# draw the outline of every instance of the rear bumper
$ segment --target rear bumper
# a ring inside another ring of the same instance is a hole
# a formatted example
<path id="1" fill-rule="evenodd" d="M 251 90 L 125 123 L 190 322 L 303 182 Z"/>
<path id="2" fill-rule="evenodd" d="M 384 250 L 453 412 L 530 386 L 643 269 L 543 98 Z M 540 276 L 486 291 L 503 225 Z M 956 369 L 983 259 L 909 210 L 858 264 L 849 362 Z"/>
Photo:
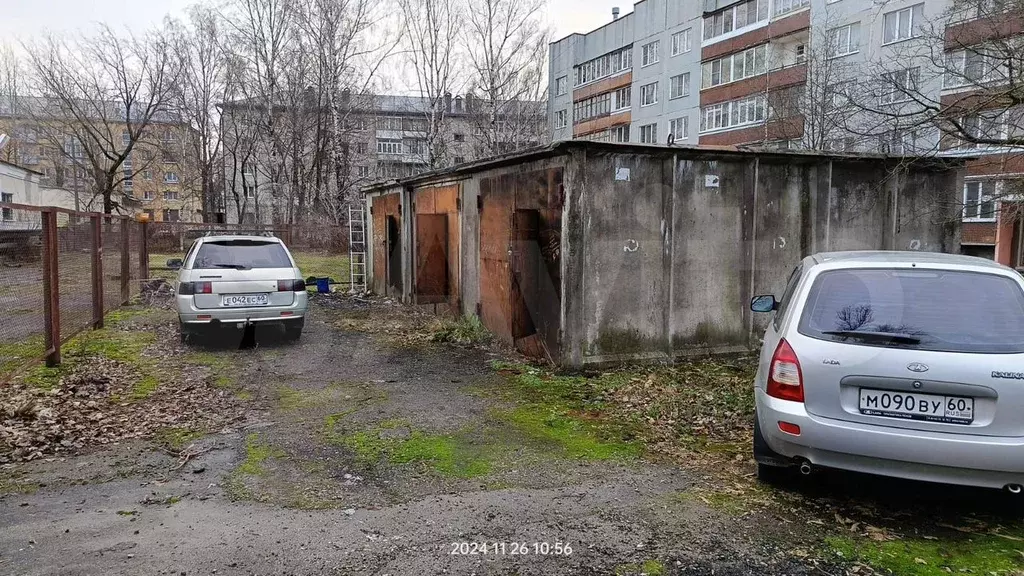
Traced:
<path id="1" fill-rule="evenodd" d="M 307 312 L 308 304 L 308 293 L 304 292 L 296 292 L 292 304 L 288 306 L 271 306 L 247 308 L 227 308 L 205 309 L 196 308 L 192 296 L 176 295 L 176 302 L 180 323 L 197 326 L 214 323 L 239 324 L 286 321 L 303 318 Z"/>
<path id="2" fill-rule="evenodd" d="M 1024 484 L 1024 438 L 939 433 L 891 428 L 823 418 L 807 414 L 803 404 L 769 397 L 762 389 L 756 389 L 756 405 L 762 435 L 771 449 L 785 457 L 805 459 L 818 466 L 917 480 L 993 488 L 1002 488 L 1008 484 Z M 779 429 L 779 420 L 800 426 L 800 436 L 789 435 Z"/>

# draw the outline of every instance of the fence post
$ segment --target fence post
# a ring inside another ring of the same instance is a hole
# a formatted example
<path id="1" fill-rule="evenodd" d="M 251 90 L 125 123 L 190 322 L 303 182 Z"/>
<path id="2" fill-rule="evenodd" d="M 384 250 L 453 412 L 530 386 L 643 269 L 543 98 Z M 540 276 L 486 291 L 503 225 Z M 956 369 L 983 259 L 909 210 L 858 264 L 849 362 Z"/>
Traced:
<path id="1" fill-rule="evenodd" d="M 94 213 L 91 217 L 92 239 L 92 279 L 93 329 L 103 328 L 104 308 L 103 271 L 102 256 L 102 216 Z"/>
<path id="2" fill-rule="evenodd" d="M 126 218 L 121 218 L 121 302 L 126 303 L 130 298 L 130 221 Z"/>
<path id="3" fill-rule="evenodd" d="M 60 362 L 60 324 L 59 293 L 57 220 L 55 211 L 45 208 L 42 212 L 43 268 L 44 313 L 45 351 L 45 361 L 47 366 L 57 366 Z"/>
<path id="4" fill-rule="evenodd" d="M 149 261 L 148 238 L 148 222 L 142 221 L 140 224 L 140 237 L 139 264 L 140 284 L 149 280 Z"/>

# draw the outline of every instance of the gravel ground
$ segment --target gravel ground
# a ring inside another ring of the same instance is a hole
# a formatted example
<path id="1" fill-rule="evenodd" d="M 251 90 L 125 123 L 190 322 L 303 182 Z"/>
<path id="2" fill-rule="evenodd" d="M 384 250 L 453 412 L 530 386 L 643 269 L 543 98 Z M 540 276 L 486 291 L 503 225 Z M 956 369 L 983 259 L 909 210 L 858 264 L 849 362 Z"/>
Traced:
<path id="1" fill-rule="evenodd" d="M 696 489 L 707 482 L 706 470 L 642 459 L 568 457 L 511 429 L 501 415 L 515 405 L 506 379 L 489 367 L 502 353 L 488 348 L 450 345 L 404 345 L 399 323 L 397 339 L 339 327 L 361 319 L 392 316 L 394 308 L 368 309 L 358 302 L 316 299 L 301 342 L 292 345 L 265 333 L 235 351 L 239 338 L 213 338 L 196 345 L 202 353 L 220 358 L 248 405 L 247 418 L 200 439 L 176 456 L 146 440 L 132 440 L 101 450 L 11 466 L 0 472 L 0 575 L 196 574 L 239 575 L 458 574 L 661 574 L 710 575 L 839 574 L 845 570 L 800 559 L 817 541 L 794 510 L 728 511 L 708 503 Z M 491 467 L 481 474 L 441 474 L 420 462 L 366 462 L 357 441 L 418 438 L 467 441 L 472 448 L 488 447 Z M 460 554 L 459 542 L 491 544 L 490 554 Z M 540 554 L 534 546 L 570 545 L 572 554 Z M 503 554 L 492 551 L 495 544 L 505 543 Z"/>

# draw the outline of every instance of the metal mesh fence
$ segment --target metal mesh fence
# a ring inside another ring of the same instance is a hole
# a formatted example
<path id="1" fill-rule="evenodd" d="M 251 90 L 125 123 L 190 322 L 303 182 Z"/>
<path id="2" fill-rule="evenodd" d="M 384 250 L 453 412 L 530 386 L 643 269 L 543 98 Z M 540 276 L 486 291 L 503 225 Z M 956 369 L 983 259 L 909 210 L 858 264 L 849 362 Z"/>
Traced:
<path id="1" fill-rule="evenodd" d="M 0 378 L 28 362 L 41 357 L 45 351 L 43 332 L 44 320 L 42 313 L 43 303 L 42 223 L 40 211 L 20 208 L 13 205 L 0 205 L 0 309 L 3 319 L 0 323 Z"/>
<path id="2" fill-rule="evenodd" d="M 63 342 L 75 334 L 91 326 L 93 319 L 92 285 L 93 281 L 92 265 L 93 243 L 90 218 L 71 214 L 57 213 L 57 263 L 60 318 L 60 341 Z"/>
<path id="3" fill-rule="evenodd" d="M 0 381 L 4 381 L 26 364 L 44 357 L 57 362 L 60 345 L 78 333 L 91 327 L 107 312 L 118 307 L 140 290 L 140 259 L 145 257 L 142 239 L 143 225 L 127 218 L 53 208 L 0 203 Z M 47 342 L 52 343 L 55 354 L 48 357 Z"/>
<path id="4" fill-rule="evenodd" d="M 206 234 L 233 234 L 254 235 L 271 234 L 285 241 L 292 250 L 298 250 L 340 254 L 348 252 L 348 230 L 346 226 L 336 226 L 312 224 L 267 226 L 231 224 L 188 223 L 180 222 L 159 222 L 148 224 L 148 251 L 156 258 L 166 255 L 175 255 L 179 257 L 187 250 L 195 239 Z"/>
<path id="5" fill-rule="evenodd" d="M 125 299 L 122 293 L 122 275 L 121 271 L 122 261 L 122 229 L 123 225 L 121 220 L 106 215 L 103 219 L 102 234 L 103 299 L 105 310 L 113 309 L 122 304 Z"/>

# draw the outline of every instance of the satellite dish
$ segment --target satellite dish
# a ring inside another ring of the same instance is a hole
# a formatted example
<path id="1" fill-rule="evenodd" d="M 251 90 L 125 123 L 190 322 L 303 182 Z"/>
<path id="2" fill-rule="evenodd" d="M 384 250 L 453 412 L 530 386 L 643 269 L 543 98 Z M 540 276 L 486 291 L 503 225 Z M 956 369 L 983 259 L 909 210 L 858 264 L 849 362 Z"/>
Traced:
<path id="1" fill-rule="evenodd" d="M 3 149 L 8 142 L 9 142 L 9 138 L 7 134 L 4 133 L 0 133 L 0 149 Z"/>

